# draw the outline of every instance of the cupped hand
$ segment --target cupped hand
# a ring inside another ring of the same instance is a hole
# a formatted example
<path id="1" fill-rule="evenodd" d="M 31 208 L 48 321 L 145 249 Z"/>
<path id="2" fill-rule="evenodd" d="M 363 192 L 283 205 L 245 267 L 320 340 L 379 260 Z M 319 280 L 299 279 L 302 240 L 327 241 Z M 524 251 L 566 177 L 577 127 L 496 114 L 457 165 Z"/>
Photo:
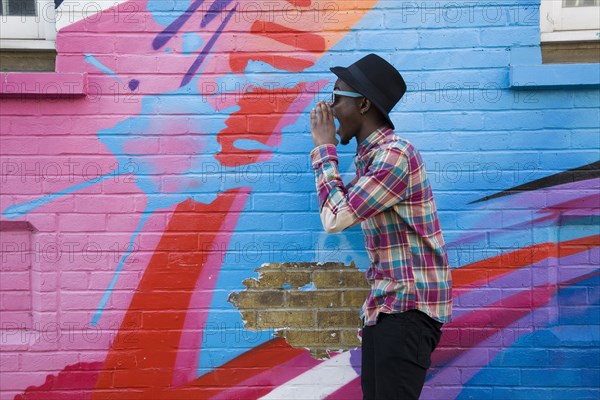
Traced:
<path id="1" fill-rule="evenodd" d="M 319 101 L 314 108 L 310 111 L 311 130 L 313 141 L 316 146 L 327 144 L 337 145 L 338 141 L 335 136 L 336 132 L 333 113 L 331 107 L 325 101 Z"/>

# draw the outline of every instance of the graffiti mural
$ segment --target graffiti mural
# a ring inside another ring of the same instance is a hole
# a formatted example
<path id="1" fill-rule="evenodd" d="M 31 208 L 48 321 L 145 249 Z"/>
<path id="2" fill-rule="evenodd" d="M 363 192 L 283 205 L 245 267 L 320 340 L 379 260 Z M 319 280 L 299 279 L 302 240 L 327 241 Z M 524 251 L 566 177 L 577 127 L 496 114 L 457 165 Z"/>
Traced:
<path id="1" fill-rule="evenodd" d="M 322 326 L 318 309 L 352 311 L 364 289 L 355 277 L 368 266 L 359 227 L 331 237 L 321 230 L 308 155 L 312 147 L 306 112 L 334 86 L 327 67 L 346 64 L 371 51 L 383 54 L 405 73 L 410 91 L 393 115 L 400 132 L 422 150 L 438 205 L 453 270 L 455 319 L 446 325 L 422 399 L 541 398 L 597 398 L 600 372 L 599 268 L 600 263 L 598 128 L 599 93 L 589 88 L 516 92 L 505 79 L 513 48 L 539 52 L 539 20 L 536 1 L 510 1 L 500 4 L 457 4 L 465 18 L 448 17 L 447 9 L 384 1 L 280 1 L 128 0 L 62 28 L 57 35 L 57 72 L 86 73 L 86 97 L 4 96 L 2 102 L 2 224 L 25 221 L 32 225 L 27 252 L 7 229 L 2 243 L 3 279 L 25 275 L 14 267 L 24 258 L 29 264 L 29 286 L 2 285 L 3 313 L 20 311 L 21 295 L 29 290 L 31 327 L 2 316 L 2 399 L 255 399 L 360 399 L 360 350 L 352 320 Z M 260 321 L 251 304 L 242 310 L 234 300 L 251 287 L 257 289 L 257 300 L 288 316 L 284 321 Z M 294 325 L 292 314 L 314 321 L 297 323 L 298 331 L 317 335 L 293 342 L 281 332 Z M 327 268 L 349 274 L 341 288 L 326 284 Z M 351 178 L 353 149 L 340 149 L 344 177 Z M 320 350 L 311 354 L 311 339 Z"/>

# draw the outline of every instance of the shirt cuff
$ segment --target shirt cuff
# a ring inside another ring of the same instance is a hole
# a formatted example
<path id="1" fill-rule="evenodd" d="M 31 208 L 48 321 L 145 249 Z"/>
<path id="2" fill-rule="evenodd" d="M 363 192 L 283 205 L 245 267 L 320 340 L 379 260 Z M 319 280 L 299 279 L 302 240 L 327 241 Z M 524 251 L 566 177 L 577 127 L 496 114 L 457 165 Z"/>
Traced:
<path id="1" fill-rule="evenodd" d="M 316 147 L 311 151 L 310 156 L 312 160 L 312 168 L 315 170 L 320 168 L 324 163 L 332 161 L 338 162 L 338 157 L 335 145 L 331 144 L 325 144 Z"/>

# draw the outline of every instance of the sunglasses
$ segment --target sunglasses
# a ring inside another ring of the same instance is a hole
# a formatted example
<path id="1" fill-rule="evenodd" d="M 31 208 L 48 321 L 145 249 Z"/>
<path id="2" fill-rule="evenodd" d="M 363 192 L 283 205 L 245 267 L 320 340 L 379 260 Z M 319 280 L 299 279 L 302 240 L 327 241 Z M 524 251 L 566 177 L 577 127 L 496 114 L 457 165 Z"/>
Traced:
<path id="1" fill-rule="evenodd" d="M 364 97 L 362 94 L 354 92 L 345 91 L 337 90 L 333 90 L 331 94 L 331 99 L 330 97 L 329 102 L 330 106 L 335 104 L 337 100 L 336 96 L 342 96 L 346 97 L 359 98 Z"/>

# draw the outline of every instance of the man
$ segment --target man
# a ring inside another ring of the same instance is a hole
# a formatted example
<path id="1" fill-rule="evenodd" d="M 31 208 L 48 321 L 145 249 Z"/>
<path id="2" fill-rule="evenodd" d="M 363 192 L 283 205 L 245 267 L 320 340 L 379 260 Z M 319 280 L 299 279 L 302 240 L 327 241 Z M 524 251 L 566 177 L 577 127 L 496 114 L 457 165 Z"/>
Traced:
<path id="1" fill-rule="evenodd" d="M 361 381 L 364 399 L 419 399 L 432 353 L 439 342 L 442 324 L 451 319 L 451 277 L 436 208 L 421 156 L 411 143 L 395 135 L 389 113 L 407 90 L 401 74 L 389 63 L 375 54 L 370 54 L 347 68 L 335 67 L 330 70 L 338 76 L 330 103 L 320 101 L 310 114 L 312 136 L 316 148 L 310 153 L 315 174 L 322 222 L 327 233 L 339 232 L 360 222 L 371 264 L 365 274 L 372 288 L 360 311 L 363 322 Z M 343 185 L 338 168 L 336 133 L 344 146 L 355 137 L 358 146 L 355 158 L 356 176 L 348 185 Z M 334 118 L 340 123 L 336 132 Z"/>

